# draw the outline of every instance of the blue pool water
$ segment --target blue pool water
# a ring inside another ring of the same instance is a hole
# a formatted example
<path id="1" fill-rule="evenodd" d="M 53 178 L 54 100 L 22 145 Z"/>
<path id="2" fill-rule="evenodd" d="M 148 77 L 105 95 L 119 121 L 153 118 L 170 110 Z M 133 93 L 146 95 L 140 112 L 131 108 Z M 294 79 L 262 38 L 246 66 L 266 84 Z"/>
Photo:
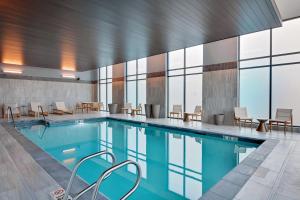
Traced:
<path id="1" fill-rule="evenodd" d="M 34 125 L 23 127 L 19 127 L 19 130 L 30 140 L 61 163 L 70 169 L 83 157 L 102 150 L 113 152 L 119 162 L 129 159 L 139 163 L 142 170 L 142 180 L 137 191 L 128 199 L 149 199 L 153 200 L 160 199 L 198 199 L 249 154 L 256 149 L 259 144 L 241 141 L 236 138 L 226 136 L 220 137 L 197 134 L 171 129 L 161 128 L 153 126 L 143 126 L 140 124 L 107 119 L 99 119 L 95 121 L 65 125 L 58 125 L 47 127 L 40 125 Z M 129 190 L 136 178 L 135 174 L 136 172 L 134 167 L 128 166 L 113 173 L 110 178 L 104 181 L 100 188 L 100 192 L 110 199 L 118 199 Z M 88 161 L 79 169 L 78 175 L 89 183 L 94 182 L 105 169 L 111 165 L 110 157 L 105 155 L 104 156 Z"/>

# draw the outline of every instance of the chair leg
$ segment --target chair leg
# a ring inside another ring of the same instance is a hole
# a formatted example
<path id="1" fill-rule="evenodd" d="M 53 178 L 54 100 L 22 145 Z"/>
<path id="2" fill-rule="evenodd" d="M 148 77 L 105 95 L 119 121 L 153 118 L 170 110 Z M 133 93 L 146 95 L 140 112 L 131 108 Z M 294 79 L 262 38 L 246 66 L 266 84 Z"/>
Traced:
<path id="1" fill-rule="evenodd" d="M 284 133 L 286 133 L 286 128 L 287 124 L 288 123 L 284 122 Z"/>
<path id="2" fill-rule="evenodd" d="M 272 122 L 269 122 L 269 129 L 271 133 L 272 130 Z"/>

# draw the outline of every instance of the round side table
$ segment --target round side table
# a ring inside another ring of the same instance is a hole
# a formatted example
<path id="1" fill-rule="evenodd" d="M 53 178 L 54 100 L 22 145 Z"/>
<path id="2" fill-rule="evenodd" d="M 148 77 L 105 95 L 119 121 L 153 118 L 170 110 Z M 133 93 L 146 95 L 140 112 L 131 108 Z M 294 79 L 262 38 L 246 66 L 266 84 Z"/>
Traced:
<path id="1" fill-rule="evenodd" d="M 256 130 L 256 131 L 261 132 L 267 132 L 268 130 L 266 126 L 266 121 L 267 123 L 268 119 L 257 119 L 259 122 L 259 124 Z"/>

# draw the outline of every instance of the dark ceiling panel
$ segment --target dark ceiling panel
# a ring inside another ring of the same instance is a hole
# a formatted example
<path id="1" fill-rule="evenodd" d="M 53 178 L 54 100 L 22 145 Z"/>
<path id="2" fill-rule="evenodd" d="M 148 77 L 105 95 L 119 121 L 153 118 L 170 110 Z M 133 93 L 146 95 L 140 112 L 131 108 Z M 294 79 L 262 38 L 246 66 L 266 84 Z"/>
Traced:
<path id="1" fill-rule="evenodd" d="M 58 69 L 74 69 L 80 71 L 89 70 L 94 68 L 158 54 L 173 50 L 192 46 L 271 28 L 280 26 L 281 22 L 270 0 L 148 0 L 35 0 L 0 0 L 0 62 Z"/>

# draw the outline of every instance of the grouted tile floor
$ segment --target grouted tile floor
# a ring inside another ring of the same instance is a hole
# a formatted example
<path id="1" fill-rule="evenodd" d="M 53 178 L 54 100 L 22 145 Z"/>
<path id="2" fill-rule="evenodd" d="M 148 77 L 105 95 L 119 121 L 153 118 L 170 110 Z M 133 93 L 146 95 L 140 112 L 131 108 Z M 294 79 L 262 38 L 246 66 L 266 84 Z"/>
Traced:
<path id="1" fill-rule="evenodd" d="M 243 162 L 227 175 L 210 191 L 201 199 L 233 199 L 237 200 L 252 199 L 299 199 L 300 193 L 300 134 L 287 132 L 286 134 L 280 131 L 273 131 L 270 133 L 262 133 L 258 132 L 254 129 L 229 126 L 217 126 L 194 121 L 190 122 L 186 122 L 176 119 L 147 119 L 143 116 L 132 117 L 129 115 L 119 114 L 113 115 L 103 112 L 94 112 L 90 113 L 82 113 L 71 115 L 65 115 L 61 116 L 55 115 L 50 115 L 46 118 L 51 122 L 102 117 L 108 117 L 176 127 L 198 131 L 209 132 L 216 134 L 224 134 L 233 136 L 258 139 L 262 139 L 267 141 L 251 155 L 247 162 Z M 10 185 L 0 183 L 0 199 L 42 199 L 47 199 L 49 192 L 57 187 L 58 183 L 41 167 L 35 161 L 9 133 L 0 125 L 0 152 L 1 164 L 0 168 L 7 169 L 1 172 L 0 177 L 5 179 L 12 180 Z M 34 177 L 39 177 L 40 183 L 35 182 L 28 174 L 30 174 Z M 31 164 L 27 167 L 22 165 L 21 161 Z M 22 117 L 20 120 L 32 120 L 33 118 Z M 1 163 L 8 163 L 14 167 L 8 167 Z M 28 173 L 24 173 L 24 168 L 26 169 Z M 14 151 L 19 153 L 12 153 Z M 224 186 L 226 189 L 224 193 Z"/>

